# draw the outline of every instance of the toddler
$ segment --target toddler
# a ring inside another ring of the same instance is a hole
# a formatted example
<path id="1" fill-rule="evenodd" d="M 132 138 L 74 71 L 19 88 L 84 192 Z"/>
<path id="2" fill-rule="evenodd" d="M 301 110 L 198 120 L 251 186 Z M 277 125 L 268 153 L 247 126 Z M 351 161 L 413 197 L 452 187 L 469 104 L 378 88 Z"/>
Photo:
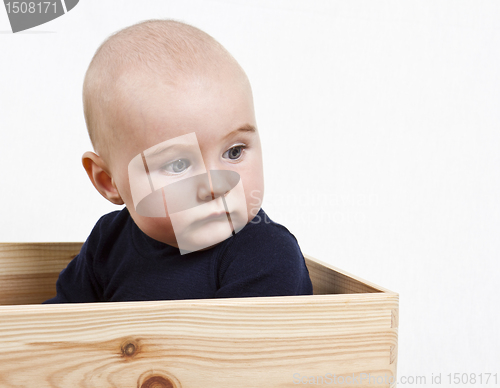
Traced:
<path id="1" fill-rule="evenodd" d="M 232 56 L 210 36 L 194 27 L 172 20 L 150 20 L 124 29 L 108 38 L 96 52 L 86 73 L 83 90 L 84 111 L 88 130 L 95 152 L 86 152 L 81 159 L 91 181 L 100 194 L 113 203 L 125 207 L 100 218 L 78 254 L 60 274 L 57 284 L 57 296 L 44 303 L 186 299 L 225 297 L 244 297 L 312 294 L 312 286 L 303 256 L 295 238 L 286 228 L 272 221 L 261 207 L 264 192 L 261 147 L 255 118 L 251 88 L 245 73 Z"/>

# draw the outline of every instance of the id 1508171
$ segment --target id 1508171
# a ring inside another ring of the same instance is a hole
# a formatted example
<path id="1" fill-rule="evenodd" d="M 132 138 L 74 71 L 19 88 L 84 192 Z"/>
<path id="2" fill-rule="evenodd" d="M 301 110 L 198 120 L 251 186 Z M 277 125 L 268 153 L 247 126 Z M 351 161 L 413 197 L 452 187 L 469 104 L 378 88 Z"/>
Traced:
<path id="1" fill-rule="evenodd" d="M 478 373 L 480 374 L 472 373 L 456 373 L 451 373 L 447 374 L 448 383 L 455 385 L 471 385 L 480 384 L 489 385 L 487 384 L 498 385 L 498 373 Z"/>
<path id="2" fill-rule="evenodd" d="M 40 14 L 45 13 L 45 14 L 50 13 L 57 13 L 57 2 L 48 2 L 6 2 L 5 5 L 8 13 L 28 13 L 32 14 L 36 13 Z"/>

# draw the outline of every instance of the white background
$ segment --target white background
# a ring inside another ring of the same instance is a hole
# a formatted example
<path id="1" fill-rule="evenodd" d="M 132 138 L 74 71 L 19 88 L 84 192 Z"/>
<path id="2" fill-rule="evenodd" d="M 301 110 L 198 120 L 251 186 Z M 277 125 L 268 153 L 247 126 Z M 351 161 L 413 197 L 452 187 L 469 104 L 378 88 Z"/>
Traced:
<path id="1" fill-rule="evenodd" d="M 113 31 L 149 18 L 173 18 L 193 24 L 215 37 L 233 54 L 246 71 L 253 86 L 258 124 L 264 151 L 266 193 L 263 207 L 272 219 L 287 226 L 297 238 L 304 252 L 401 294 L 398 375 L 408 376 L 442 374 L 445 387 L 447 373 L 500 373 L 498 276 L 500 251 L 500 1 L 321 1 L 261 0 L 245 1 L 83 0 L 67 15 L 23 33 L 11 34 L 6 12 L 0 8 L 0 241 L 84 241 L 100 215 L 116 209 L 95 191 L 81 165 L 81 154 L 91 149 L 82 114 L 81 89 L 84 73 L 98 45 Z"/>

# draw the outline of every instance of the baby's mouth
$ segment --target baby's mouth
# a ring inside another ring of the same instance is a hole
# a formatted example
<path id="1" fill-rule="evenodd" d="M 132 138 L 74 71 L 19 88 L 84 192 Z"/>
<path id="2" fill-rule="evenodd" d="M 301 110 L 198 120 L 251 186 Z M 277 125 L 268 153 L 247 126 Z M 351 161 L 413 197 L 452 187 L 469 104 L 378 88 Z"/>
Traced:
<path id="1" fill-rule="evenodd" d="M 224 211 L 220 212 L 216 212 L 212 213 L 203 219 L 209 221 L 216 220 L 223 217 L 227 217 L 227 213 Z"/>

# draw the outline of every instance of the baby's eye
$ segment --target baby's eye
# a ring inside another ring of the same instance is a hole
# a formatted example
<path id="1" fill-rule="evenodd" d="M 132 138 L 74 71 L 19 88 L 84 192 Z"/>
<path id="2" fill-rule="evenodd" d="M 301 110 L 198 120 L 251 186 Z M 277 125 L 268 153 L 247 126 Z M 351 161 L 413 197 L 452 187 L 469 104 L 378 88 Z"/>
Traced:
<path id="1" fill-rule="evenodd" d="M 191 162 L 187 159 L 179 159 L 177 160 L 169 163 L 165 165 L 164 165 L 163 169 L 170 173 L 178 174 L 184 172 L 191 164 Z"/>
<path id="2" fill-rule="evenodd" d="M 243 151 L 246 147 L 243 145 L 240 145 L 232 147 L 226 151 L 223 155 L 224 158 L 232 160 L 236 160 L 240 158 Z"/>

